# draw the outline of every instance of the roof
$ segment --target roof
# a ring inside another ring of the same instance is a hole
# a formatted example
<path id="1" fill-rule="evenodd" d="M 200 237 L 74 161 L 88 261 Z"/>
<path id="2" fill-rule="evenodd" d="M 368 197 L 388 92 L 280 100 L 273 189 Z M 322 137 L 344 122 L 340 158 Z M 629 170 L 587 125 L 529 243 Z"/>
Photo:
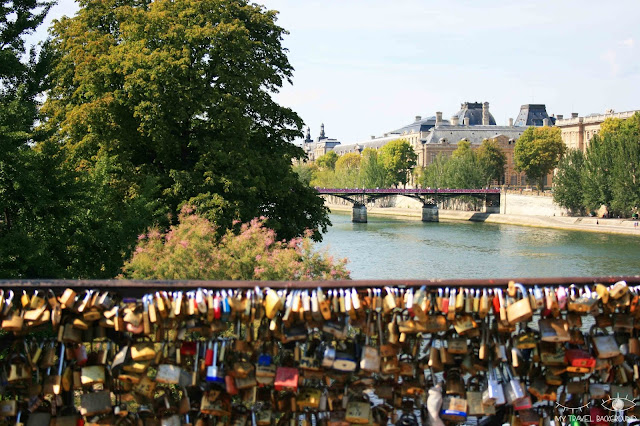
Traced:
<path id="1" fill-rule="evenodd" d="M 352 152 L 360 152 L 367 148 L 378 149 L 380 148 L 389 142 L 395 140 L 402 139 L 401 135 L 394 134 L 394 135 L 362 141 L 351 144 L 337 145 L 333 150 L 336 154 L 341 155 Z"/>
<path id="2" fill-rule="evenodd" d="M 440 139 L 444 139 L 447 143 L 456 144 L 461 140 L 466 139 L 472 144 L 481 144 L 483 140 L 493 138 L 497 136 L 502 135 L 515 140 L 519 138 L 525 130 L 523 127 L 518 128 L 507 126 L 497 126 L 493 125 L 483 126 L 441 126 L 434 128 L 426 138 L 422 140 L 423 143 L 432 144 L 440 143 Z"/>
<path id="3" fill-rule="evenodd" d="M 543 126 L 545 118 L 549 118 L 550 124 L 551 125 L 555 124 L 555 117 L 549 117 L 546 110 L 546 106 L 543 104 L 526 104 L 521 106 L 520 111 L 514 123 L 514 126 L 527 126 L 525 127 L 534 126 Z"/>
<path id="4" fill-rule="evenodd" d="M 464 125 L 464 118 L 469 118 L 469 125 L 474 126 L 478 125 L 482 125 L 482 117 L 483 107 L 482 103 L 476 103 L 466 102 L 461 105 L 461 109 L 454 115 L 458 116 L 459 121 L 459 125 Z M 496 121 L 489 111 L 489 125 L 496 125 Z"/>
<path id="5" fill-rule="evenodd" d="M 436 123 L 436 116 L 427 117 L 416 121 L 391 132 L 390 133 L 401 135 L 405 133 L 410 133 L 425 132 L 434 127 Z M 449 124 L 449 120 L 443 120 L 441 124 Z"/>

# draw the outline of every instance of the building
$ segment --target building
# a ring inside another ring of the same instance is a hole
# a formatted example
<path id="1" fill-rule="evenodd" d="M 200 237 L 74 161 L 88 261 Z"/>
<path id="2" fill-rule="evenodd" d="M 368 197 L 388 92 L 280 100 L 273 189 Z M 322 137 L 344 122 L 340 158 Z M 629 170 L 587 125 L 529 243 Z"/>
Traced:
<path id="1" fill-rule="evenodd" d="M 568 149 L 574 149 L 586 152 L 590 141 L 594 135 L 599 133 L 601 125 L 606 119 L 610 118 L 627 119 L 634 115 L 637 111 L 630 111 L 615 113 L 611 108 L 603 114 L 593 114 L 583 117 L 579 117 L 578 113 L 572 113 L 570 118 L 564 119 L 562 115 L 557 116 L 556 126 L 560 128 L 563 141 Z"/>
<path id="2" fill-rule="evenodd" d="M 469 141 L 472 148 L 478 148 L 484 140 L 495 139 L 508 157 L 504 177 L 500 183 L 515 186 L 524 186 L 529 184 L 525 174 L 516 172 L 513 157 L 515 142 L 529 126 L 552 125 L 555 119 L 547 114 L 545 104 L 523 104 L 516 120 L 510 119 L 506 125 L 498 126 L 490 111 L 488 102 L 465 102 L 460 105 L 460 110 L 448 120 L 444 120 L 442 112 L 436 112 L 435 116 L 424 118 L 417 116 L 413 122 L 383 135 L 351 144 L 343 144 L 335 147 L 334 151 L 339 155 L 354 152 L 361 152 L 366 148 L 379 149 L 392 140 L 403 139 L 410 143 L 418 156 L 417 167 L 425 167 L 432 163 L 439 154 L 450 156 L 457 147 L 457 143 L 462 140 Z"/>
<path id="3" fill-rule="evenodd" d="M 341 144 L 337 139 L 330 138 L 326 137 L 325 133 L 324 124 L 321 124 L 321 128 L 319 137 L 315 141 L 311 139 L 309 126 L 307 127 L 306 136 L 304 141 L 302 147 L 306 154 L 309 161 L 313 161 L 330 151 Z"/>

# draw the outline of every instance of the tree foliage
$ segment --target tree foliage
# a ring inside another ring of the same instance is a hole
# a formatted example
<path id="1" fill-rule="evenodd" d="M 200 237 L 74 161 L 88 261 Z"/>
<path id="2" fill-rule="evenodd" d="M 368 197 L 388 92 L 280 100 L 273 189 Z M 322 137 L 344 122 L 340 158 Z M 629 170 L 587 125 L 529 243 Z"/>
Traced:
<path id="1" fill-rule="evenodd" d="M 564 152 L 565 146 L 561 138 L 561 132 L 559 128 L 553 127 L 528 127 L 523 133 L 517 141 L 514 150 L 514 157 L 515 167 L 517 171 L 524 171 L 528 177 L 537 182 L 538 188 L 542 191 L 544 183 L 544 177 L 550 173 L 558 163 Z"/>
<path id="2" fill-rule="evenodd" d="M 637 211 L 640 206 L 640 189 L 638 184 L 640 180 L 640 113 L 634 115 L 627 120 L 613 119 L 607 119 L 602 125 L 601 132 L 592 138 L 586 151 L 585 168 L 583 174 L 583 194 L 585 207 L 590 210 L 595 210 L 604 204 L 618 214 L 627 216 Z"/>
<path id="3" fill-rule="evenodd" d="M 478 162 L 486 179 L 487 187 L 491 181 L 496 180 L 500 185 L 502 182 L 504 177 L 507 160 L 505 154 L 500 147 L 498 141 L 494 139 L 485 139 L 477 151 Z"/>
<path id="4" fill-rule="evenodd" d="M 574 212 L 595 211 L 604 205 L 612 215 L 627 216 L 637 212 L 640 207 L 640 126 L 640 113 L 635 115 L 625 120 L 609 118 L 601 126 L 600 132 L 592 137 L 584 155 L 580 152 L 571 152 L 559 163 L 557 176 L 554 180 L 554 201 Z"/>
<path id="5" fill-rule="evenodd" d="M 558 165 L 556 174 L 554 178 L 554 185 L 553 196 L 554 200 L 557 204 L 566 208 L 571 212 L 575 214 L 582 214 L 584 211 L 583 186 L 582 177 L 584 173 L 585 160 L 582 151 L 578 150 L 572 150 L 566 153 Z"/>
<path id="6" fill-rule="evenodd" d="M 362 153 L 360 176 L 361 185 L 366 188 L 386 188 L 388 185 L 388 174 L 385 169 L 376 150 L 371 148 L 365 148 Z"/>
<path id="7" fill-rule="evenodd" d="M 439 154 L 434 161 L 421 171 L 417 180 L 418 184 L 423 187 L 438 188 L 482 188 L 488 185 L 493 179 L 499 179 L 505 172 L 497 173 L 504 168 L 506 158 L 496 141 L 486 141 L 475 151 L 467 140 L 458 141 L 458 146 L 449 157 L 443 154 Z"/>
<path id="8" fill-rule="evenodd" d="M 165 234 L 154 228 L 138 237 L 139 242 L 131 258 L 126 263 L 123 269 L 123 277 L 135 279 L 200 279 L 223 280 L 310 280 L 349 279 L 349 273 L 345 267 L 346 260 L 336 261 L 326 253 L 315 251 L 309 238 L 311 231 L 305 238 L 297 237 L 290 240 L 278 240 L 274 231 L 265 227 L 263 219 L 255 219 L 240 226 L 237 233 L 228 229 L 221 238 L 215 225 L 204 218 L 193 213 L 191 208 L 184 206 L 179 217 L 179 222 Z"/>
<path id="9" fill-rule="evenodd" d="M 335 170 L 335 166 L 338 159 L 338 155 L 333 151 L 330 151 L 318 158 L 315 163 L 318 167 L 331 170 Z"/>
<path id="10" fill-rule="evenodd" d="M 83 0 L 77 16 L 62 19 L 54 25 L 54 47 L 58 59 L 53 74 L 55 84 L 44 107 L 53 139 L 62 141 L 72 168 L 93 174 L 100 162 L 108 159 L 113 165 L 104 179 L 118 194 L 114 201 L 122 213 L 133 203 L 147 208 L 141 215 L 166 227 L 168 217 L 176 217 L 181 205 L 190 204 L 217 225 L 220 232 L 231 227 L 233 220 L 247 221 L 262 214 L 281 239 L 302 235 L 304 229 L 322 230 L 329 224 L 326 207 L 311 188 L 299 181 L 291 166 L 292 160 L 303 157 L 303 151 L 289 142 L 301 135 L 302 120 L 294 112 L 277 104 L 272 97 L 292 75 L 292 69 L 281 43 L 285 30 L 276 24 L 276 13 L 244 0 L 155 0 Z M 129 238 L 111 250 L 122 251 L 133 243 Z"/>
<path id="11" fill-rule="evenodd" d="M 403 139 L 399 139 L 387 143 L 380 149 L 379 158 L 387 174 L 388 184 L 395 185 L 401 184 L 405 186 L 409 179 L 411 170 L 415 167 L 417 159 L 417 155 L 410 143 Z"/>

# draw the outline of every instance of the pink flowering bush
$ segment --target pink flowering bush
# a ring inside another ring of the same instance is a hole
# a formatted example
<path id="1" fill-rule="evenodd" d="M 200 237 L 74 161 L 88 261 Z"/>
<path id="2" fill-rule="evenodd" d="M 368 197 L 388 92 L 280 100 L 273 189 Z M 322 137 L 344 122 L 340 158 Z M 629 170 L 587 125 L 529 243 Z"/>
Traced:
<path id="1" fill-rule="evenodd" d="M 217 237 L 215 224 L 193 213 L 192 209 L 187 207 L 182 209 L 178 225 L 172 227 L 165 235 L 154 228 L 138 237 L 138 244 L 131 258 L 125 264 L 121 278 L 142 279 L 198 279 L 221 280 L 316 280 L 349 279 L 349 271 L 345 268 L 346 259 L 336 261 L 324 251 L 315 251 L 310 239 L 311 231 L 303 238 L 277 241 L 275 231 L 264 226 L 264 218 L 257 218 L 248 223 L 241 224 L 237 231 L 229 230 L 221 238 Z"/>

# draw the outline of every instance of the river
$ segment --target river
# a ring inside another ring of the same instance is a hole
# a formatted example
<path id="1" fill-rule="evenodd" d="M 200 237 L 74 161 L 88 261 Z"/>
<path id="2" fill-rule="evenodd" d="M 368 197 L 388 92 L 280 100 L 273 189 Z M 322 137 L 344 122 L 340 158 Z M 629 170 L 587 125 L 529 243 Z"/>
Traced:
<path id="1" fill-rule="evenodd" d="M 461 221 L 442 221 L 438 223 L 424 223 L 418 220 L 383 217 L 370 215 L 366 224 L 352 223 L 348 213 L 333 213 L 329 216 L 333 224 L 324 236 L 320 247 L 325 248 L 335 257 L 350 259 L 347 267 L 351 272 L 351 279 L 510 278 L 524 277 L 634 275 L 640 274 L 640 238 L 626 235 L 605 234 Z"/>

